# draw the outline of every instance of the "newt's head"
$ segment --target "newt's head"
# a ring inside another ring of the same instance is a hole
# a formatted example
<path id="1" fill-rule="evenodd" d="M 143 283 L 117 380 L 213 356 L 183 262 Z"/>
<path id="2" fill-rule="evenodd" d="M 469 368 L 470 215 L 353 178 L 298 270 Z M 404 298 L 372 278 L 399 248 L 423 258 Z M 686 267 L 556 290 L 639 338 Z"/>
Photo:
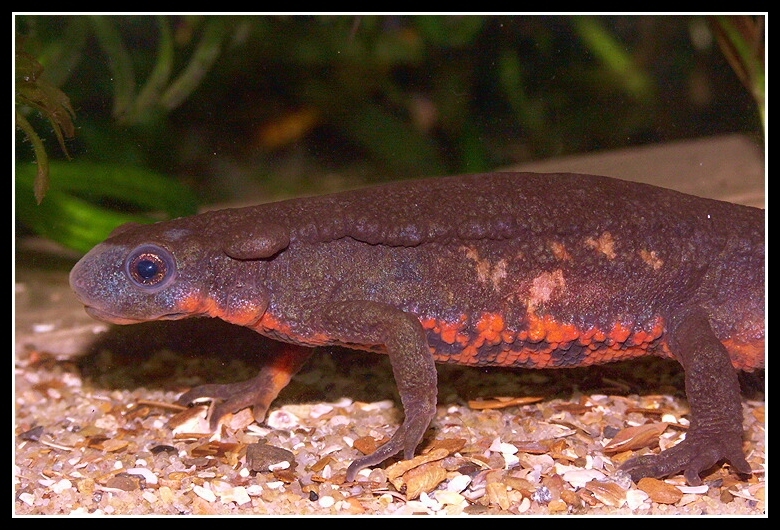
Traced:
<path id="1" fill-rule="evenodd" d="M 180 319 L 192 316 L 212 316 L 241 325 L 251 325 L 261 318 L 268 305 L 268 295 L 262 283 L 263 260 L 237 259 L 229 255 L 229 246 L 222 237 L 203 227 L 197 217 L 147 225 L 128 224 L 117 228 L 107 240 L 93 248 L 74 267 L 70 274 L 70 285 L 90 316 L 111 323 L 126 324 L 165 319 Z"/>

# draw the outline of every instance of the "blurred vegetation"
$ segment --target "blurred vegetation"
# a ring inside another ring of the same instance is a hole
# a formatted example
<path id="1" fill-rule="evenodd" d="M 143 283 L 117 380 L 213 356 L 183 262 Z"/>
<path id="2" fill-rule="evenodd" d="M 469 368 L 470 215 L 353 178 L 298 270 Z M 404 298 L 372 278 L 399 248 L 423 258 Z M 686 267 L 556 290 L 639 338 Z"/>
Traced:
<path id="1" fill-rule="evenodd" d="M 102 238 L 112 226 L 126 220 L 145 221 L 192 213 L 196 195 L 201 203 L 322 191 L 364 182 L 486 170 L 550 156 L 733 132 L 763 135 L 764 105 L 764 17 L 638 16 L 194 16 L 53 16 L 21 15 L 16 17 L 16 214 L 19 225 L 83 251 Z"/>
<path id="2" fill-rule="evenodd" d="M 86 252 L 109 235 L 114 228 L 126 222 L 147 223 L 159 220 L 190 215 L 197 211 L 197 203 L 194 193 L 174 180 L 142 168 L 125 165 L 102 163 L 52 161 L 51 166 L 54 177 L 45 199 L 37 203 L 29 191 L 33 188 L 36 175 L 35 167 L 31 164 L 19 165 L 16 169 L 16 199 L 15 204 L 17 217 L 35 232 L 76 250 Z"/>

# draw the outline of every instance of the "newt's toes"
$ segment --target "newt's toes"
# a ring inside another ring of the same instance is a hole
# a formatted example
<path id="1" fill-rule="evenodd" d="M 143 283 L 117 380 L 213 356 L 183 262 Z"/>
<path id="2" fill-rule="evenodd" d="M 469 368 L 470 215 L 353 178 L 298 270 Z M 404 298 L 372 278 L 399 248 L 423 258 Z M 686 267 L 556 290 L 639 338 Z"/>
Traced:
<path id="1" fill-rule="evenodd" d="M 735 440 L 720 439 L 713 441 L 706 437 L 698 436 L 691 436 L 679 444 L 656 455 L 649 455 L 637 457 L 627 460 L 620 468 L 629 474 L 635 483 L 646 477 L 660 478 L 682 472 L 689 485 L 696 486 L 702 483 L 701 474 L 723 460 L 728 461 L 738 474 L 745 475 L 751 474 L 752 470 L 745 458 L 740 443 Z"/>

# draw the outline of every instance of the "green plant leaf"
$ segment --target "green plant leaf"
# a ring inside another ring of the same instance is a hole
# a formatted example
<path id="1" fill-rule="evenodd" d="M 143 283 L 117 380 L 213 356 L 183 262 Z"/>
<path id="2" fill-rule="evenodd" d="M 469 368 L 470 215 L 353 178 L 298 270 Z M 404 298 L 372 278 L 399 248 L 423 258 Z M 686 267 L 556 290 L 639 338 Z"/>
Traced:
<path id="1" fill-rule="evenodd" d="M 32 191 L 35 179 L 36 169 L 33 164 L 21 164 L 16 166 L 16 216 L 19 221 L 37 233 L 74 249 L 85 252 L 106 238 L 114 228 L 127 222 L 146 223 L 193 214 L 197 212 L 197 204 L 194 194 L 187 188 L 169 178 L 145 169 L 107 164 L 51 161 L 51 171 L 57 177 L 52 180 L 50 189 L 44 201 L 39 205 L 34 201 Z M 101 203 L 121 204 L 125 206 L 122 210 L 101 205 Z"/>
<path id="2" fill-rule="evenodd" d="M 639 101 L 646 101 L 652 96 L 654 89 L 652 78 L 639 65 L 625 45 L 611 34 L 601 19 L 591 16 L 573 16 L 572 20 L 577 33 L 593 54 L 620 83 L 627 94 Z"/>

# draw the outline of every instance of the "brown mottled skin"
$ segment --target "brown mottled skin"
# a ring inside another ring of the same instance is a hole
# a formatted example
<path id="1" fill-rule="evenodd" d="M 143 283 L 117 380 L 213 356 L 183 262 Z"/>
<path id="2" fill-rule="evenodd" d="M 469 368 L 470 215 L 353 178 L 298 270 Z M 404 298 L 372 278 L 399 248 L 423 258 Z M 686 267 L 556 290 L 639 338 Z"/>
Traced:
<path id="1" fill-rule="evenodd" d="M 406 418 L 388 443 L 349 465 L 347 479 L 403 450 L 405 458 L 411 458 L 435 414 L 437 389 L 435 362 L 512 367 L 574 367 L 646 355 L 676 358 L 684 368 L 692 421 L 684 441 L 658 455 L 636 457 L 623 465 L 634 480 L 683 472 L 689 483 L 700 484 L 700 473 L 725 459 L 741 474 L 752 472 L 742 452 L 742 408 L 735 368 L 748 371 L 764 367 L 764 211 L 611 178 L 573 174 L 495 173 L 403 182 L 331 195 L 211 212 L 147 226 L 123 225 L 75 265 L 69 281 L 92 317 L 121 324 L 196 316 L 214 316 L 298 346 L 272 359 L 256 378 L 235 385 L 207 385 L 189 391 L 179 400 L 186 403 L 208 397 L 218 402 L 211 418 L 213 428 L 224 415 L 252 404 L 258 421 L 316 345 L 340 345 L 389 354 Z"/>

